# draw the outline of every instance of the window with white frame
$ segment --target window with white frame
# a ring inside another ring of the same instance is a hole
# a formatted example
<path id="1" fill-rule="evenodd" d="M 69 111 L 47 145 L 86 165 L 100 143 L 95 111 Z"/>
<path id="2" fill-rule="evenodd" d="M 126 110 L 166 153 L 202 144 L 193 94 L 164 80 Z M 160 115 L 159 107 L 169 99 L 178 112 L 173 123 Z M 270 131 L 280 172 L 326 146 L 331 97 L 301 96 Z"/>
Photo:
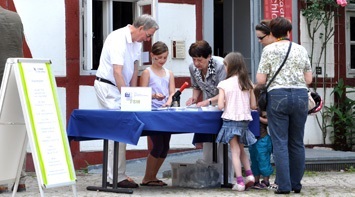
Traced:
<path id="1" fill-rule="evenodd" d="M 113 31 L 117 29 L 133 23 L 134 17 L 144 13 L 151 14 L 152 9 L 151 8 L 152 0 L 80 0 L 80 11 L 81 15 L 80 22 L 80 60 L 81 74 L 86 74 L 90 75 L 95 73 L 99 65 L 100 54 L 106 37 Z M 151 42 L 143 44 L 143 50 L 150 50 Z"/>
<path id="2" fill-rule="evenodd" d="M 355 76 L 355 4 L 350 4 L 349 6 L 348 4 L 346 15 L 346 39 L 345 43 L 347 43 L 346 46 L 346 57 L 347 73 L 347 77 L 351 77 Z"/>

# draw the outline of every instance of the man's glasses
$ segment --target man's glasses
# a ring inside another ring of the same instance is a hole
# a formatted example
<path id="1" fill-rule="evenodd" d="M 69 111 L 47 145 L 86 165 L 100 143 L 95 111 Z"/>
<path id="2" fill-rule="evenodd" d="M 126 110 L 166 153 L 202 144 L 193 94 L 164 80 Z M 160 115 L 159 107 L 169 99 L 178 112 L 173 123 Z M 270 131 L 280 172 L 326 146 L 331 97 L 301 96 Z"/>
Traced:
<path id="1" fill-rule="evenodd" d="M 146 34 L 147 39 L 148 38 L 152 37 L 152 34 L 148 34 L 146 30 L 145 32 Z"/>
<path id="2" fill-rule="evenodd" d="M 261 42 L 267 35 L 266 33 L 265 35 L 261 37 L 257 37 Z"/>

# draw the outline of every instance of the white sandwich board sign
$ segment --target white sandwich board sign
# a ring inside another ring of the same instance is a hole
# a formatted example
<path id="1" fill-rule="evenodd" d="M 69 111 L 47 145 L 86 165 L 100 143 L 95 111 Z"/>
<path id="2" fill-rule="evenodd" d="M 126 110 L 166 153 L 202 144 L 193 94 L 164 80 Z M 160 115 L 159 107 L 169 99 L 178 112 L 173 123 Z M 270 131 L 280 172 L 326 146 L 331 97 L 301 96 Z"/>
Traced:
<path id="1" fill-rule="evenodd" d="M 51 70 L 51 62 L 48 60 L 40 60 L 25 58 L 9 58 L 6 64 L 0 92 L 0 158 L 2 158 L 0 164 L 0 184 L 8 183 L 15 184 L 14 188 L 17 188 L 19 179 L 28 141 L 30 145 L 38 183 L 41 196 L 44 196 L 43 189 L 64 186 L 72 186 L 74 196 L 76 196 L 76 177 L 68 140 L 60 109 L 55 78 Z"/>

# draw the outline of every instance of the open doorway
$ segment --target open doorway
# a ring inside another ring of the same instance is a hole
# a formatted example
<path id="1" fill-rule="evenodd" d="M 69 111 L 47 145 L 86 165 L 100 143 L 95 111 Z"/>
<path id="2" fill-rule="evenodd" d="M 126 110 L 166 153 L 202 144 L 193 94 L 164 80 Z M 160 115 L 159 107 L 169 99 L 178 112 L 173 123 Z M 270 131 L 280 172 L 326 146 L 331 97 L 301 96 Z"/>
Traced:
<path id="1" fill-rule="evenodd" d="M 214 53 L 213 55 L 224 57 L 223 42 L 223 29 L 224 31 L 223 22 L 223 0 L 214 0 L 214 49 Z"/>
<path id="2" fill-rule="evenodd" d="M 225 0 L 214 0 L 214 55 L 223 57 L 230 52 L 236 51 L 242 53 L 246 61 L 251 78 L 254 81 L 255 76 L 261 52 L 261 46 L 255 36 L 254 26 L 261 20 L 262 10 L 262 2 Z"/>
<path id="3" fill-rule="evenodd" d="M 112 6 L 112 10 L 108 10 L 111 8 L 107 6 L 106 2 L 100 1 L 93 1 L 92 20 L 92 28 L 93 34 L 92 38 L 93 46 L 93 70 L 97 70 L 104 41 L 108 33 L 108 32 L 105 33 L 104 29 L 108 24 L 110 20 L 106 19 L 108 13 L 112 12 L 112 18 L 111 16 L 112 22 L 112 31 L 118 29 L 127 25 L 128 24 L 132 24 L 133 20 L 133 4 L 129 2 L 115 2 L 117 1 L 112 2 Z"/>

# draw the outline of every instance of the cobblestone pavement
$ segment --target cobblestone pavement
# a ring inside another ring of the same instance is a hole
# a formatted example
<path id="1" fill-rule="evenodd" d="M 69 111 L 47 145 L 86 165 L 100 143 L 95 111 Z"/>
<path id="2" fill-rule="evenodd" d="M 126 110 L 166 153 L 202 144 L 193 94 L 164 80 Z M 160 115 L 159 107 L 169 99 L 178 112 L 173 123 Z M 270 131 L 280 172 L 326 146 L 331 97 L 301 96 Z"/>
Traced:
<path id="1" fill-rule="evenodd" d="M 76 183 L 77 196 L 84 197 L 91 197 L 95 196 L 99 197 L 120 196 L 130 196 L 134 197 L 141 196 L 207 196 L 211 197 L 216 196 L 275 196 L 274 192 L 267 190 L 251 190 L 243 192 L 237 192 L 227 188 L 200 189 L 180 188 L 171 186 L 171 179 L 162 179 L 169 184 L 165 187 L 150 187 L 142 186 L 136 189 L 133 189 L 133 194 L 128 194 L 104 192 L 90 191 L 86 190 L 86 186 L 99 186 L 101 183 L 101 174 L 91 174 L 80 172 L 77 172 L 77 185 Z M 355 172 L 307 172 L 302 180 L 303 188 L 300 194 L 291 193 L 290 196 L 305 196 L 330 197 L 337 196 L 346 197 L 350 196 L 355 197 Z M 26 182 L 27 188 L 26 192 L 19 193 L 15 196 L 40 196 L 38 188 L 37 180 L 34 173 L 29 173 Z M 66 187 L 62 187 L 45 189 L 44 192 L 45 196 L 55 197 L 58 196 L 73 196 L 72 187 L 67 185 Z M 141 181 L 142 177 L 131 177 L 138 183 Z M 0 196 L 11 196 L 11 193 L 2 193 Z"/>
<path id="2" fill-rule="evenodd" d="M 170 162 L 189 163 L 194 163 L 203 156 L 201 151 L 192 151 L 179 154 L 169 154 L 159 172 L 158 176 L 169 185 L 165 187 L 153 187 L 141 186 L 137 189 L 133 189 L 133 194 L 112 193 L 108 192 L 89 191 L 85 188 L 88 186 L 100 186 L 102 181 L 101 174 L 102 170 L 100 165 L 88 167 L 89 174 L 82 171 L 76 171 L 77 181 L 76 186 L 77 196 L 82 197 L 90 197 L 129 196 L 133 197 L 142 196 L 154 197 L 167 196 L 181 196 L 185 197 L 192 196 L 209 196 L 207 197 L 219 196 L 275 196 L 274 191 L 264 190 L 253 190 L 242 192 L 233 191 L 229 188 L 212 188 L 194 189 L 188 188 L 172 187 L 172 182 L 171 178 L 163 178 L 163 174 L 171 170 Z M 307 170 L 302 181 L 303 187 L 300 194 L 291 193 L 289 196 L 304 196 L 331 197 L 335 196 L 348 197 L 355 197 L 355 169 L 351 167 L 349 171 L 312 172 Z M 354 163 L 355 156 L 355 152 L 345 152 L 322 150 L 306 149 L 306 161 L 319 161 L 324 158 L 327 162 L 336 163 L 343 159 L 347 159 L 349 163 Z M 138 183 L 140 183 L 144 174 L 146 160 L 144 159 L 127 160 L 127 174 L 131 177 Z M 35 172 L 28 172 L 26 181 L 27 191 L 19 193 L 15 196 L 22 196 L 27 197 L 40 196 Z M 45 196 L 52 197 L 73 196 L 72 187 L 67 185 L 66 187 L 61 187 L 44 189 Z M 0 194 L 0 197 L 7 196 L 11 196 L 11 192 Z M 274 178 L 272 175 L 271 181 L 272 183 Z"/>

